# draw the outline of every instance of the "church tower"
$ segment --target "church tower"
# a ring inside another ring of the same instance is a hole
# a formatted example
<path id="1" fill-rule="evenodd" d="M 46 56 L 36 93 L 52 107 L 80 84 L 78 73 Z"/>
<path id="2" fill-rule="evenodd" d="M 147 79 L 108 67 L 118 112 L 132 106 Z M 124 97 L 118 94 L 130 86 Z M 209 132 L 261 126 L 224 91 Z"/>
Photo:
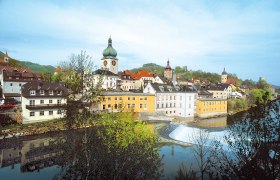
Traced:
<path id="1" fill-rule="evenodd" d="M 4 56 L 4 62 L 7 63 L 9 62 L 9 59 L 8 54 L 6 49 L 6 54 Z"/>
<path id="2" fill-rule="evenodd" d="M 167 66 L 165 68 L 164 73 L 164 77 L 171 81 L 172 81 L 173 72 L 171 67 L 170 64 L 169 59 L 167 62 Z"/>
<path id="3" fill-rule="evenodd" d="M 225 71 L 225 67 L 224 69 L 221 76 L 221 83 L 226 83 L 227 81 L 227 72 Z"/>
<path id="4" fill-rule="evenodd" d="M 102 61 L 101 69 L 110 71 L 114 73 L 114 74 L 118 74 L 118 59 L 116 58 L 117 54 L 117 52 L 112 46 L 112 42 L 111 35 L 108 40 L 108 44 L 107 48 L 103 51 L 103 58 L 101 59 Z"/>

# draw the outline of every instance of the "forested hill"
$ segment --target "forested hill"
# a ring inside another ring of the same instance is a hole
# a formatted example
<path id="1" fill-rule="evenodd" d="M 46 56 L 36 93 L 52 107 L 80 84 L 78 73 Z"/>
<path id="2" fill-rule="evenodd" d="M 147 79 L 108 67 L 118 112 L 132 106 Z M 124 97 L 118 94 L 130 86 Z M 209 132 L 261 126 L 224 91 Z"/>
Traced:
<path id="1" fill-rule="evenodd" d="M 174 70 L 177 77 L 188 79 L 190 80 L 194 78 L 195 79 L 200 79 L 201 81 L 205 81 L 213 83 L 218 83 L 221 81 L 221 77 L 220 74 L 208 72 L 205 72 L 201 70 L 188 70 L 186 66 L 181 66 L 183 67 L 177 66 L 176 66 Z M 131 69 L 132 72 L 135 73 L 140 70 L 145 70 L 151 73 L 156 73 L 160 75 L 163 75 L 164 71 L 164 67 L 153 63 L 147 63 L 149 64 L 144 64 L 142 67 L 138 68 Z M 229 79 L 230 78 L 233 77 L 238 79 L 235 74 L 228 74 Z"/>
<path id="2" fill-rule="evenodd" d="M 33 63 L 29 61 L 22 61 L 14 59 L 10 57 L 9 58 L 9 64 L 10 66 L 19 67 L 24 67 L 31 68 L 33 71 L 38 72 L 48 72 L 53 73 L 55 69 L 56 68 L 50 65 L 42 65 L 35 63 Z M 0 51 L 0 59 L 4 59 L 3 58 L 5 54 L 4 53 Z"/>

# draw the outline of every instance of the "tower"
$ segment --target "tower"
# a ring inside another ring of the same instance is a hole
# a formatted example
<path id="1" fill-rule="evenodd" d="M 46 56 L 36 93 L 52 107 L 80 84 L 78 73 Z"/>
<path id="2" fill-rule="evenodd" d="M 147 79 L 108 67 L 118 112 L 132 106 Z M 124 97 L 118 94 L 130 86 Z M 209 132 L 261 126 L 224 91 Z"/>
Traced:
<path id="1" fill-rule="evenodd" d="M 221 83 L 226 83 L 227 81 L 227 72 L 225 71 L 225 67 L 224 69 L 221 76 Z"/>
<path id="2" fill-rule="evenodd" d="M 9 62 L 9 58 L 7 53 L 7 49 L 6 52 L 6 54 L 4 56 L 4 62 L 7 63 Z"/>
<path id="3" fill-rule="evenodd" d="M 119 73 L 118 72 L 118 59 L 116 58 L 117 54 L 117 52 L 112 46 L 112 42 L 111 35 L 108 40 L 108 44 L 107 48 L 103 51 L 103 58 L 101 59 L 102 61 L 101 69 L 110 71 L 114 73 L 115 74 Z"/>
<path id="4" fill-rule="evenodd" d="M 172 81 L 172 75 L 173 77 L 172 69 L 170 65 L 169 59 L 168 58 L 167 65 L 165 68 L 164 73 L 164 77 L 171 81 Z"/>

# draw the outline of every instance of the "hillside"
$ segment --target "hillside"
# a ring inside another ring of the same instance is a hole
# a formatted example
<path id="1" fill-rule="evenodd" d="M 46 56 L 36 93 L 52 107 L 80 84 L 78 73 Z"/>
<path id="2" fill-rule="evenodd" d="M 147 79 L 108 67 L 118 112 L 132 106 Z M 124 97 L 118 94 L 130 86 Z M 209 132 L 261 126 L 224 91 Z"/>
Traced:
<path id="1" fill-rule="evenodd" d="M 33 71 L 38 72 L 48 72 L 53 73 L 55 69 L 56 68 L 50 65 L 42 65 L 35 63 L 33 63 L 29 61 L 22 61 L 14 59 L 10 57 L 9 56 L 10 60 L 9 65 L 16 67 L 24 67 L 31 68 Z M 1 60 L 4 56 L 4 53 L 0 51 L 0 58 Z"/>
<path id="2" fill-rule="evenodd" d="M 199 70 L 188 70 L 186 66 L 181 66 L 183 67 L 177 66 L 176 66 L 174 70 L 177 77 L 183 78 L 191 80 L 192 79 L 199 79 L 203 81 L 211 82 L 212 83 L 216 83 L 220 82 L 221 76 L 220 78 L 220 74 L 208 72 L 206 72 Z M 164 67 L 153 63 L 147 63 L 149 64 L 144 64 L 142 67 L 136 68 L 131 69 L 132 72 L 135 73 L 140 70 L 145 70 L 151 73 L 156 73 L 160 75 L 163 75 L 164 71 Z M 230 78 L 233 77 L 237 78 L 235 74 L 228 74 L 229 79 Z"/>

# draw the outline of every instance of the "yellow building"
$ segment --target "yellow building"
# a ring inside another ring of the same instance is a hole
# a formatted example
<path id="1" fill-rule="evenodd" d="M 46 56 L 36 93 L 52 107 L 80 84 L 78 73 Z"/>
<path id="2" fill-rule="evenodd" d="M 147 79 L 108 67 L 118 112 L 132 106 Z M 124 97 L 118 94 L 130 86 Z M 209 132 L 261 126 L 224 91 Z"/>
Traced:
<path id="1" fill-rule="evenodd" d="M 212 98 L 204 98 L 202 99 L 197 99 L 196 104 L 196 115 L 200 117 L 209 117 L 218 115 L 227 114 L 227 101 L 226 99 Z"/>
<path id="2" fill-rule="evenodd" d="M 104 92 L 101 97 L 101 101 L 98 106 L 98 110 L 107 110 L 111 112 L 117 112 L 121 111 L 128 112 L 134 111 L 132 112 L 155 112 L 155 96 L 152 94 L 143 93 L 123 92 Z"/>

